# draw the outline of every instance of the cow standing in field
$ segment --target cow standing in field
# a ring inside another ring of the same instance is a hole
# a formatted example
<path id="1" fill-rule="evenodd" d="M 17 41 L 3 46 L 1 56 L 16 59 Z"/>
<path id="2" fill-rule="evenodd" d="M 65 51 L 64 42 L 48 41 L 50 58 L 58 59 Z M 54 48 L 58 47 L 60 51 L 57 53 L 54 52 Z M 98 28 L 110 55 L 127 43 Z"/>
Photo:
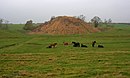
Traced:
<path id="1" fill-rule="evenodd" d="M 96 41 L 93 41 L 92 43 L 92 47 L 94 47 L 96 43 Z"/>

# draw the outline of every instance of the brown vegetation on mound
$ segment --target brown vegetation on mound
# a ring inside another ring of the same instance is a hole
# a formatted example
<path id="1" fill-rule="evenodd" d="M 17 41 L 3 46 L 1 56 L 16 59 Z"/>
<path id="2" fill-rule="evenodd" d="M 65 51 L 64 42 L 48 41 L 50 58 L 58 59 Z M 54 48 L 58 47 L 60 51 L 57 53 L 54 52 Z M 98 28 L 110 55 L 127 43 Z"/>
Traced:
<path id="1" fill-rule="evenodd" d="M 81 34 L 93 32 L 97 32 L 101 31 L 99 30 L 96 28 L 95 28 L 89 24 L 82 20 L 78 18 L 66 16 L 58 16 L 60 17 L 52 18 L 51 20 L 40 25 L 35 29 L 31 32 L 29 33 L 32 34 L 57 34 L 61 35 L 68 34 Z"/>

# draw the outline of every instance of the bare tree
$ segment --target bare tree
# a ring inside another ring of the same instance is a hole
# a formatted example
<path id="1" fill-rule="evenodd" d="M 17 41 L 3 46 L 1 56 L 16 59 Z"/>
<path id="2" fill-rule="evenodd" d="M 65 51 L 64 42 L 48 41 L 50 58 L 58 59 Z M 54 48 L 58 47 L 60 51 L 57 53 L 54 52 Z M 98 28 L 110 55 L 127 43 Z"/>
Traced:
<path id="1" fill-rule="evenodd" d="M 98 27 L 99 23 L 101 23 L 101 21 L 100 17 L 96 16 L 92 18 L 91 21 L 94 25 L 96 27 Z"/>
<path id="2" fill-rule="evenodd" d="M 83 15 L 79 15 L 78 18 L 84 21 L 85 21 L 86 17 Z"/>
<path id="3" fill-rule="evenodd" d="M 104 18 L 104 22 L 106 25 L 108 21 L 105 19 Z"/>
<path id="4" fill-rule="evenodd" d="M 108 19 L 108 23 L 111 24 L 112 22 L 112 20 L 110 19 Z"/>
<path id="5" fill-rule="evenodd" d="M 108 25 L 107 26 L 111 24 L 112 22 L 112 20 L 110 19 L 106 20 L 105 18 L 104 23 L 104 24 Z"/>
<path id="6" fill-rule="evenodd" d="M 8 28 L 9 21 L 8 20 L 0 19 L 0 28 L 3 29 L 8 29 Z"/>
<path id="7" fill-rule="evenodd" d="M 51 17 L 51 21 L 57 17 L 53 16 Z"/>
<path id="8" fill-rule="evenodd" d="M 33 22 L 34 21 L 30 20 L 29 21 L 28 20 L 23 28 L 25 30 L 33 30 L 34 29 Z"/>
<path id="9" fill-rule="evenodd" d="M 1 28 L 3 23 L 3 19 L 0 19 L 0 28 Z"/>
<path id="10" fill-rule="evenodd" d="M 5 29 L 9 29 L 8 28 L 9 21 L 7 20 L 5 20 Z"/>

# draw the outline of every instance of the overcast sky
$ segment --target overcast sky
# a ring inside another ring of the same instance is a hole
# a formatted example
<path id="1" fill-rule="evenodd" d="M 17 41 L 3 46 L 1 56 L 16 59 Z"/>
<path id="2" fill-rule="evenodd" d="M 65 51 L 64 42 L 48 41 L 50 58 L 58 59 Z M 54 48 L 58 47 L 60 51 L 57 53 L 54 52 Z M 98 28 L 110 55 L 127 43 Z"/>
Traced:
<path id="1" fill-rule="evenodd" d="M 113 22 L 126 22 L 130 23 L 130 0 L 0 0 L 0 18 L 2 18 L 8 20 L 12 23 L 26 23 L 26 21 L 31 19 L 32 20 L 36 23 L 47 21 L 53 16 L 78 16 L 82 14 L 85 16 L 86 16 L 86 21 L 91 21 L 89 20 L 95 16 L 99 16 L 102 20 L 111 18 Z"/>

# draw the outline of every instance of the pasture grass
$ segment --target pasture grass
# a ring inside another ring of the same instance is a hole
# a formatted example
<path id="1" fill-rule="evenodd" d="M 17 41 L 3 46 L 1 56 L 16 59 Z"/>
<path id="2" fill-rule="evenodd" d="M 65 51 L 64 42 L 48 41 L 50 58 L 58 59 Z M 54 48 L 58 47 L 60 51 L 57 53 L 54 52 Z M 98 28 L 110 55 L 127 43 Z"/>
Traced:
<path id="1" fill-rule="evenodd" d="M 18 27 L 7 30 L 0 30 L 0 47 L 5 47 L 0 49 L 0 78 L 129 78 L 130 76 L 130 33 L 130 27 L 125 25 L 115 25 L 112 30 L 103 32 L 86 34 L 78 35 L 32 35 L 24 34 L 16 30 L 22 29 Z M 89 47 L 87 48 L 77 47 L 73 47 L 71 43 L 72 42 L 73 41 L 79 42 L 85 44 Z M 103 48 L 91 47 L 91 43 L 96 39 L 97 43 L 96 45 L 100 44 L 104 45 L 105 48 Z M 48 45 L 57 42 L 58 44 L 56 48 L 46 48 Z M 68 42 L 70 43 L 68 46 L 64 46 L 62 42 Z M 16 44 L 11 46 L 7 46 L 7 45 Z"/>

